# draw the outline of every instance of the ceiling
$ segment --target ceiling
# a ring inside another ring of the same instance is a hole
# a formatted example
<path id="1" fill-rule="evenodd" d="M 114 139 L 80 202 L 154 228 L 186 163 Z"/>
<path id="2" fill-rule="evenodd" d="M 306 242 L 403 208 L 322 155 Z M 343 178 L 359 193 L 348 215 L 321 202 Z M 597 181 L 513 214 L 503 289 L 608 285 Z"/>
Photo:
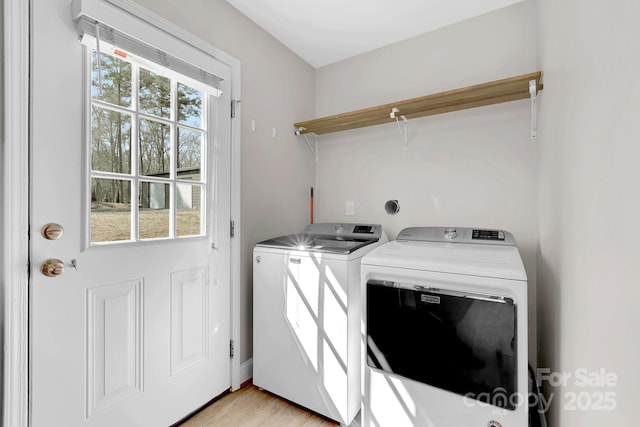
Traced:
<path id="1" fill-rule="evenodd" d="M 314 67 L 320 67 L 458 22 L 516 3 L 523 0 L 396 0 L 392 1 L 376 0 L 226 0 L 233 6 Z"/>

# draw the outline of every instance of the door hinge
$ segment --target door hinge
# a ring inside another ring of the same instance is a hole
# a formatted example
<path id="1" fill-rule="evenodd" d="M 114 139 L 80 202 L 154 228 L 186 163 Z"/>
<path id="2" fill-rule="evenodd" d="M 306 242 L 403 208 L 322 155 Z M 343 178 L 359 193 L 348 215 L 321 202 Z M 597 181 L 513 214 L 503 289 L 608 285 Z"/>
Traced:
<path id="1" fill-rule="evenodd" d="M 236 116 L 236 105 L 242 101 L 238 99 L 233 99 L 231 102 L 231 118 L 235 118 Z"/>
<path id="2" fill-rule="evenodd" d="M 235 223 L 232 219 L 230 222 L 230 237 L 233 238 L 235 237 Z"/>
<path id="3" fill-rule="evenodd" d="M 234 356 L 234 341 L 232 340 L 230 340 L 230 358 L 233 358 Z"/>

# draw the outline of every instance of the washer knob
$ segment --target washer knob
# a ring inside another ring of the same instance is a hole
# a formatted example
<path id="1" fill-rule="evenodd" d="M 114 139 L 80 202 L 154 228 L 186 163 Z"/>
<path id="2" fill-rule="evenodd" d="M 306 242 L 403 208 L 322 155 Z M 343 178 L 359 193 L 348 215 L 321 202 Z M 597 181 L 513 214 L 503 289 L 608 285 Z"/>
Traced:
<path id="1" fill-rule="evenodd" d="M 455 228 L 446 228 L 444 231 L 444 236 L 447 240 L 451 240 L 455 238 L 458 234 L 457 229 Z"/>

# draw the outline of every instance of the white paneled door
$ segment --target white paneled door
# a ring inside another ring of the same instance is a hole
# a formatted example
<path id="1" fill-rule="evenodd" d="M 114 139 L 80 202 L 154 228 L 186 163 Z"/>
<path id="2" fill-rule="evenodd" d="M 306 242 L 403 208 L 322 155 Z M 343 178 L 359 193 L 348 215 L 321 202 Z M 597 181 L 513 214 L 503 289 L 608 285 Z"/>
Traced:
<path id="1" fill-rule="evenodd" d="M 175 73 L 167 77 L 147 63 L 133 61 L 128 53 L 109 51 L 106 41 L 100 68 L 96 67 L 96 51 L 80 43 L 69 0 L 33 0 L 31 15 L 31 131 L 30 376 L 30 414 L 32 427 L 102 427 L 169 426 L 230 387 L 230 214 L 230 116 L 229 81 L 223 80 L 212 93 Z M 62 233 L 51 226 L 50 240 L 42 234 L 46 224 L 60 224 Z M 95 87 L 100 72 L 103 88 Z M 41 268 L 50 259 L 48 274 Z M 108 98 L 116 92 L 116 79 L 118 98 Z"/>

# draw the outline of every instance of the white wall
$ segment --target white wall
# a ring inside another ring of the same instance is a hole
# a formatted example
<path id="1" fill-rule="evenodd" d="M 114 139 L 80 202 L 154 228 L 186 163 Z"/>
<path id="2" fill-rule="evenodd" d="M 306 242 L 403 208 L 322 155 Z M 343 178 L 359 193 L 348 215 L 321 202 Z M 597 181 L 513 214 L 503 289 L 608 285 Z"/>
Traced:
<path id="1" fill-rule="evenodd" d="M 367 222 L 382 224 L 391 239 L 403 228 L 411 226 L 462 226 L 506 229 L 514 234 L 523 258 L 529 279 L 530 357 L 535 364 L 535 324 L 537 220 L 536 142 L 530 139 L 530 102 L 524 100 L 409 121 L 409 151 L 404 152 L 398 127 L 395 123 L 320 136 L 317 170 L 317 216 L 319 221 Z M 316 108 L 318 117 L 425 95 L 536 71 L 536 4 L 530 0 L 500 10 L 325 67 L 317 69 Z M 391 199 L 399 199 L 400 211 L 395 217 L 385 214 L 384 202 Z M 346 200 L 355 200 L 355 216 L 345 216 Z"/>
<path id="2" fill-rule="evenodd" d="M 545 381 L 546 393 L 556 396 L 549 420 L 552 427 L 584 427 L 608 425 L 630 426 L 638 424 L 637 391 L 640 381 L 640 311 L 637 304 L 640 299 L 639 243 L 640 239 L 640 179 L 638 131 L 640 112 L 640 3 L 634 0 L 585 4 L 576 0 L 539 0 L 539 63 L 544 72 L 545 89 L 541 95 L 538 149 L 540 202 L 540 242 L 538 258 L 539 308 L 539 365 L 549 367 L 551 371 L 570 374 L 566 387 L 554 387 Z M 571 410 L 568 393 L 582 393 L 583 403 L 595 403 L 605 392 L 614 393 L 615 410 Z M 602 369 L 617 376 L 618 382 L 612 387 L 580 386 L 575 375 L 577 369 L 585 369 L 590 373 L 598 373 Z"/>
<path id="3" fill-rule="evenodd" d="M 301 117 L 314 117 L 314 69 L 223 0 L 135 0 L 140 4 L 221 49 L 240 60 L 242 72 L 242 149 L 241 153 L 242 183 L 242 212 L 241 333 L 242 345 L 240 351 L 241 363 L 252 357 L 252 250 L 255 243 L 275 235 L 292 233 L 301 230 L 308 221 L 308 192 L 314 181 L 314 163 L 305 144 L 300 142 L 293 134 L 293 123 Z M 250 120 L 256 120 L 256 133 L 250 131 Z M 274 126 L 277 130 L 277 138 L 271 138 Z"/>
<path id="4" fill-rule="evenodd" d="M 4 165 L 4 146 L 5 142 L 4 133 L 4 105 L 5 101 L 4 96 L 4 31 L 0 31 L 0 136 L 0 165 Z M 0 347 L 4 349 L 4 317 L 5 313 L 4 308 L 4 304 L 5 283 L 0 282 Z M 4 175 L 0 172 L 0 201 L 2 201 L 2 207 L 0 207 L 0 230 L 4 229 L 4 217 L 5 219 L 4 207 L 7 206 L 4 196 Z M 0 355 L 0 384 L 4 384 L 4 350 Z M 4 265 L 5 261 L 4 252 L 4 245 L 0 245 L 0 271 L 4 271 Z M 3 25 L 0 27 L 4 29 L 4 1 L 0 0 L 0 21 Z M 4 403 L 4 387 L 0 387 L 0 401 Z M 3 411 L 0 407 L 0 419 L 3 419 Z M 0 232 L 0 242 L 4 237 Z"/>

